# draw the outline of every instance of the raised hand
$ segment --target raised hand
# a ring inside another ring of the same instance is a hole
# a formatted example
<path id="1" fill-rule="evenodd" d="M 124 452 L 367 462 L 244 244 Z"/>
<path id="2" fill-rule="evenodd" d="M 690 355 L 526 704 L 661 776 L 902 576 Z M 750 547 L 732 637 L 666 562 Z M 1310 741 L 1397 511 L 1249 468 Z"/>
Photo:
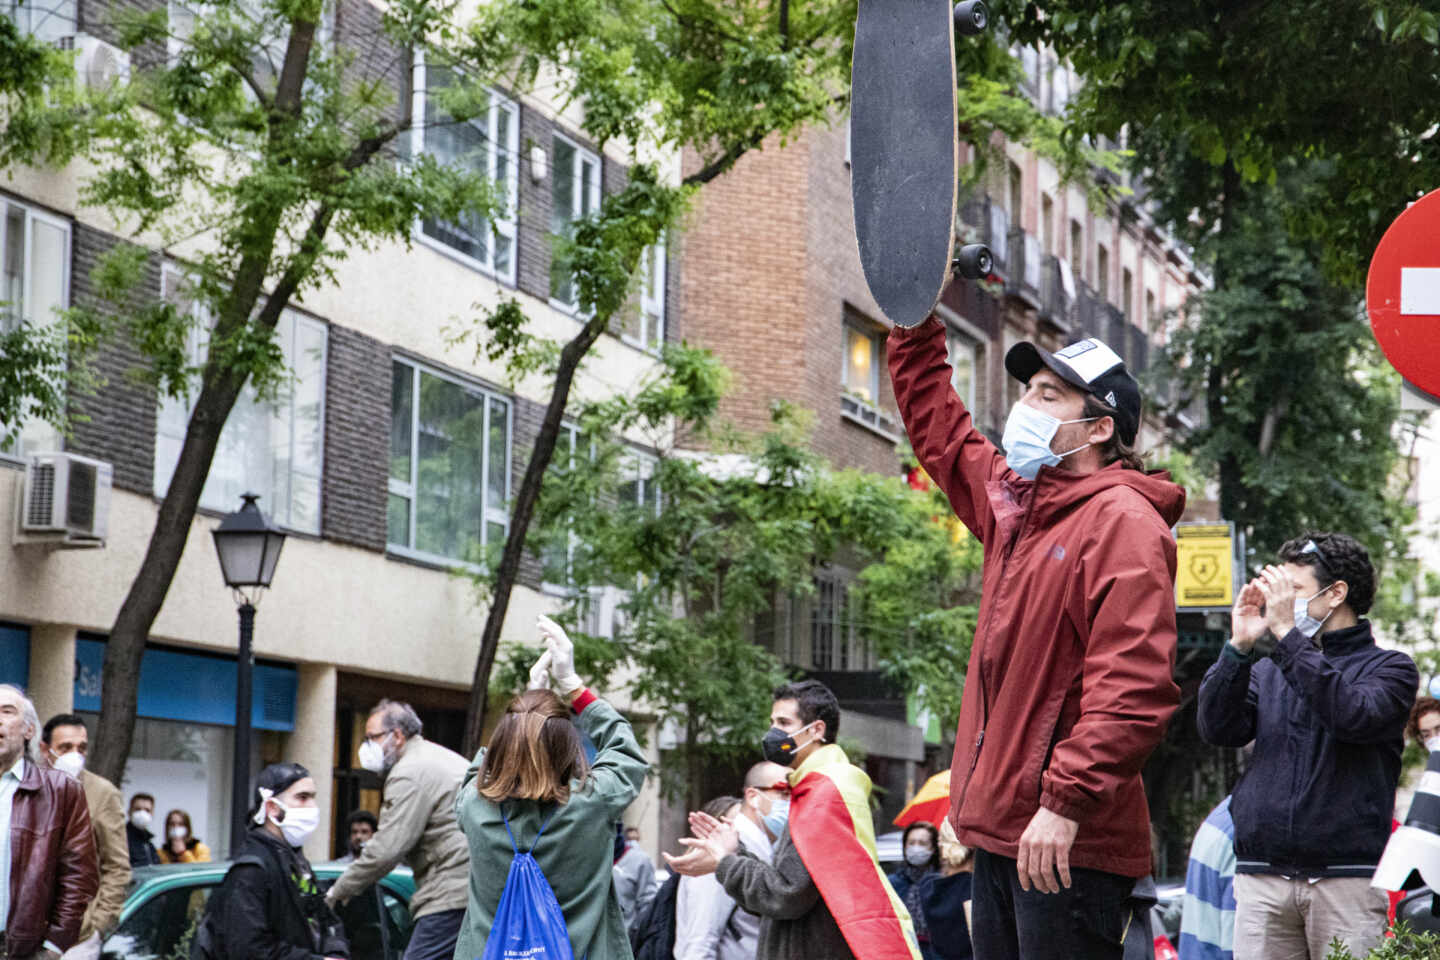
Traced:
<path id="1" fill-rule="evenodd" d="M 1267 630 L 1267 620 L 1261 610 L 1265 600 L 1264 594 L 1256 581 L 1251 581 L 1242 587 L 1232 610 L 1232 635 L 1229 642 L 1240 652 L 1248 654 Z"/>
<path id="2" fill-rule="evenodd" d="M 562 627 L 548 617 L 541 615 L 536 622 L 541 638 L 552 658 L 550 670 L 562 694 L 569 696 L 584 686 L 577 674 L 574 665 L 574 645 Z"/>
<path id="3" fill-rule="evenodd" d="M 1295 589 L 1292 581 L 1283 568 L 1275 565 L 1268 565 L 1261 571 L 1261 575 L 1254 582 L 1263 595 L 1266 607 L 1265 616 L 1268 628 L 1277 640 L 1285 637 L 1295 626 L 1294 611 Z"/>
<path id="4" fill-rule="evenodd" d="M 553 655 L 548 649 L 535 663 L 530 670 L 528 688 L 530 690 L 543 689 L 549 686 L 551 666 L 553 659 Z"/>

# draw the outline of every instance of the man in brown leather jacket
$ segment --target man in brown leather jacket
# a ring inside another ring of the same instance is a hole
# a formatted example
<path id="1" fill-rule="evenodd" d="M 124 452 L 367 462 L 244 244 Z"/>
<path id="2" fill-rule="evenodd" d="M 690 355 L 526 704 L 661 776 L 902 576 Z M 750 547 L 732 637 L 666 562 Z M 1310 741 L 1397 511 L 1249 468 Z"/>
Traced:
<path id="1" fill-rule="evenodd" d="M 0 683 L 0 909 L 0 960 L 25 960 L 32 957 L 52 960 L 77 942 L 87 906 L 98 892 L 98 860 L 83 790 L 74 778 L 37 764 L 35 748 L 41 733 L 34 705 L 14 686 Z"/>

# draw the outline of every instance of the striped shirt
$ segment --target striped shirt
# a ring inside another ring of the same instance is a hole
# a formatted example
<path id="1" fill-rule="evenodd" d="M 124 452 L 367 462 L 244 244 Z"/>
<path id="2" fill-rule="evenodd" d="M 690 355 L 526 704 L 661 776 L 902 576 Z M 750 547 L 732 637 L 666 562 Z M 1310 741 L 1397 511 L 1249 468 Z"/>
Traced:
<path id="1" fill-rule="evenodd" d="M 1234 824 L 1230 814 L 1230 799 L 1228 795 L 1207 817 L 1197 832 L 1192 845 L 1187 871 L 1181 930 L 1178 950 L 1181 960 L 1231 960 L 1232 956 L 1236 906 L 1233 889 L 1236 861 L 1234 846 Z"/>

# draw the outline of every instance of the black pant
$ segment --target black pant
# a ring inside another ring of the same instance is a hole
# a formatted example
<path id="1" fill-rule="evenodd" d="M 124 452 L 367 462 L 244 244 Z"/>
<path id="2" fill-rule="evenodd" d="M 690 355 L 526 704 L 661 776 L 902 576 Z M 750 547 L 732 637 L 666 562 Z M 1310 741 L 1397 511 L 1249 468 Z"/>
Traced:
<path id="1" fill-rule="evenodd" d="M 1126 937 L 1148 939 L 1148 912 L 1131 897 L 1136 880 L 1100 871 L 1071 867 L 1072 885 L 1054 894 L 1020 888 L 1016 860 L 976 849 L 974 872 L 971 935 L 975 960 L 1124 960 Z"/>

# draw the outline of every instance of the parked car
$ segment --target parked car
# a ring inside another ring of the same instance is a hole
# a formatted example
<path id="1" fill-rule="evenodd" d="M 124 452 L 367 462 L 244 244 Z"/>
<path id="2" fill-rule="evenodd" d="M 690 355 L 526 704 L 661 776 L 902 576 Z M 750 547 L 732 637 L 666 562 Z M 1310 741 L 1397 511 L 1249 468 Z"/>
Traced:
<path id="1" fill-rule="evenodd" d="M 187 960 L 193 935 L 209 899 L 221 884 L 230 863 L 224 861 L 135 868 L 118 927 L 102 946 L 102 960 Z M 408 868 L 397 868 L 372 888 L 338 910 L 349 940 L 352 960 L 401 960 L 413 926 L 408 904 L 414 892 L 414 880 Z M 328 889 L 344 870 L 343 864 L 329 862 L 312 865 L 321 888 Z"/>

